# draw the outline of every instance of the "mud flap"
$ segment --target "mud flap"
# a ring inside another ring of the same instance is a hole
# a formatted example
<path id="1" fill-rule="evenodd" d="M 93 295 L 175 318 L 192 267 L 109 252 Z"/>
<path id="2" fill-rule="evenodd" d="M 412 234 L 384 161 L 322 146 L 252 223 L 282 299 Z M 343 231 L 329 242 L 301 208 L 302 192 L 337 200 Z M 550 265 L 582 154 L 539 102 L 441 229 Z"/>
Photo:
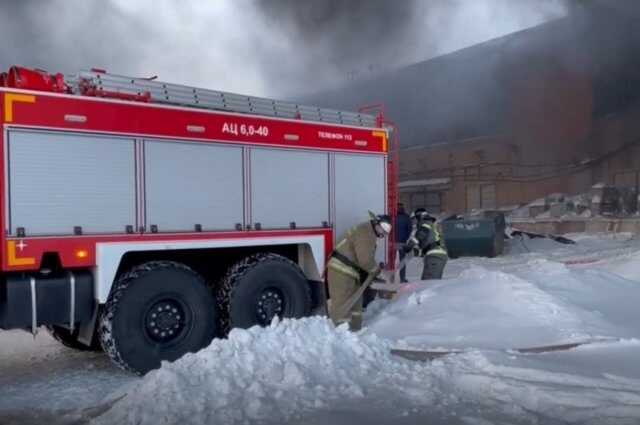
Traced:
<path id="1" fill-rule="evenodd" d="M 326 282 L 322 281 L 308 280 L 308 284 L 310 289 L 311 301 L 312 306 L 311 308 L 313 314 L 324 316 L 328 316 L 327 302 L 328 298 L 328 291 L 326 287 Z"/>

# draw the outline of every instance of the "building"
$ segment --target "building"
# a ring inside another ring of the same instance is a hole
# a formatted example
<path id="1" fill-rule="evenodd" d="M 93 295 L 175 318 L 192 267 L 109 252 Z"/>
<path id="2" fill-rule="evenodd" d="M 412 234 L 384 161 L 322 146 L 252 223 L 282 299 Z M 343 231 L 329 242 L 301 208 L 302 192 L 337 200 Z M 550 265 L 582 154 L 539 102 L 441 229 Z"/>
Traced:
<path id="1" fill-rule="evenodd" d="M 420 63 L 330 92 L 317 94 L 306 99 L 321 105 L 353 109 L 360 105 L 379 101 L 385 104 L 386 112 L 398 125 L 401 144 L 400 177 L 401 199 L 412 208 L 420 206 L 448 212 L 501 208 L 523 204 L 555 192 L 574 194 L 585 192 L 596 183 L 631 187 L 637 191 L 640 179 L 640 54 L 640 4 L 633 1 L 582 1 L 564 18 Z"/>

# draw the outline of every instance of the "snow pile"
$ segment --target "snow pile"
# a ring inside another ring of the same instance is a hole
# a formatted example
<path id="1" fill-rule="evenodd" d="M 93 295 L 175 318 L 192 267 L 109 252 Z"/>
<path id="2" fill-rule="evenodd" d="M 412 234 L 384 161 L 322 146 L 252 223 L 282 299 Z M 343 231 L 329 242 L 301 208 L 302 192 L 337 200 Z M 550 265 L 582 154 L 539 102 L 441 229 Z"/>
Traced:
<path id="1" fill-rule="evenodd" d="M 389 355 L 389 344 L 372 335 L 352 334 L 343 327 L 335 329 L 326 319 L 312 318 L 295 321 L 286 320 L 265 329 L 253 328 L 247 331 L 234 331 L 228 341 L 216 340 L 210 347 L 151 373 L 129 389 L 126 396 L 104 415 L 93 421 L 93 425 L 200 424 L 258 423 L 283 424 L 350 424 L 354 423 L 381 424 L 395 423 L 480 424 L 636 424 L 640 418 L 640 373 L 635 365 L 640 349 L 640 341 L 630 340 L 585 347 L 569 352 L 535 356 L 519 355 L 505 351 L 471 351 L 426 363 L 410 362 Z M 613 359 L 613 363 L 602 362 L 603 358 Z"/>
<path id="2" fill-rule="evenodd" d="M 640 299 L 640 285 L 604 271 L 586 270 L 571 270 L 563 264 L 542 259 L 534 259 L 510 272 L 490 270 L 475 266 L 464 271 L 456 278 L 434 283 L 415 283 L 408 286 L 399 298 L 371 320 L 368 332 L 394 341 L 404 346 L 427 348 L 449 347 L 456 348 L 501 349 L 551 344 L 602 337 L 640 337 L 637 327 L 629 329 L 629 317 L 639 316 L 635 300 Z"/>
<path id="3" fill-rule="evenodd" d="M 471 257 L 449 261 L 445 271 L 446 281 L 410 283 L 395 301 L 377 300 L 367 311 L 364 324 L 369 327 L 356 335 L 334 326 L 324 317 L 276 323 L 266 329 L 235 330 L 229 340 L 217 340 L 209 347 L 139 379 L 114 367 L 105 355 L 67 350 L 42 332 L 34 342 L 28 333 L 0 331 L 0 423 L 19 425 L 46 423 L 60 425 L 87 423 L 102 425 L 269 423 L 274 424 L 437 424 L 615 425 L 640 424 L 640 308 L 640 239 L 629 234 L 602 235 L 568 235 L 578 243 L 566 246 L 547 239 L 508 240 L 506 256 L 491 259 Z M 460 348 L 463 352 L 427 363 L 412 362 L 389 354 L 389 348 L 403 346 L 421 348 Z M 509 349 L 585 340 L 604 341 L 567 351 L 538 354 L 523 354 Z M 411 260 L 406 271 L 410 281 L 421 275 L 421 260 Z"/>
<path id="4" fill-rule="evenodd" d="M 450 391 L 469 403 L 483 420 L 468 422 L 475 424 L 514 424 L 637 425 L 640 421 L 640 378 L 636 361 L 640 348 L 640 340 L 630 340 L 617 343 L 581 347 L 569 352 L 517 357 L 505 354 L 472 352 L 457 358 L 440 379 L 450 385 Z"/>
<path id="5" fill-rule="evenodd" d="M 104 415 L 94 420 L 94 425 L 198 424 L 261 423 L 352 424 L 420 423 L 449 424 L 489 423 L 494 424 L 640 424 L 640 369 L 636 364 L 640 351 L 640 312 L 636 306 L 640 295 L 640 284 L 599 268 L 573 268 L 531 252 L 512 264 L 502 260 L 483 261 L 496 269 L 471 264 L 454 277 L 438 282 L 409 283 L 395 301 L 378 301 L 366 317 L 368 327 L 357 335 L 320 317 L 275 322 L 269 327 L 233 331 L 228 340 L 216 340 L 207 348 L 153 372 L 123 391 L 127 394 Z M 412 362 L 390 354 L 391 347 L 460 349 L 464 351 L 428 363 Z M 510 349 L 587 340 L 603 341 L 568 351 L 535 355 L 518 353 Z M 620 248 L 620 242 L 605 240 L 601 244 Z M 635 262 L 639 250 L 623 258 Z M 584 238 L 586 253 L 591 239 Z"/>
<path id="6" fill-rule="evenodd" d="M 264 329 L 256 327 L 246 330 L 233 330 L 227 340 L 216 340 L 207 348 L 195 354 L 190 354 L 172 364 L 164 364 L 162 368 L 149 374 L 138 384 L 127 391 L 127 396 L 106 414 L 97 420 L 95 424 L 164 424 L 243 423 L 247 421 L 299 422 L 305 412 L 331 406 L 332 410 L 377 393 L 390 402 L 395 399 L 413 400 L 412 382 L 423 388 L 429 388 L 429 379 L 425 377 L 426 366 L 419 363 L 411 363 L 392 358 L 389 344 L 372 335 L 361 337 L 351 332 L 344 326 L 335 328 L 328 319 L 316 317 L 299 320 L 285 320 Z M 431 400 L 421 393 L 418 399 L 423 403 Z"/>
<path id="7" fill-rule="evenodd" d="M 640 252 L 635 252 L 622 257 L 614 259 L 604 266 L 603 269 L 621 276 L 627 279 L 640 282 Z"/>
<path id="8" fill-rule="evenodd" d="M 546 258 L 561 262 L 579 259 L 595 259 L 608 260 L 621 254 L 627 255 L 632 252 L 640 252 L 640 240 L 636 239 L 632 233 L 584 234 L 569 234 L 563 235 L 577 243 L 570 245 L 562 244 L 547 238 L 530 238 L 526 236 L 518 237 L 505 241 L 505 256 L 489 262 L 485 260 L 479 264 L 486 266 L 498 262 L 523 264 L 529 258 Z M 458 261 L 466 264 L 469 259 L 465 258 Z"/>

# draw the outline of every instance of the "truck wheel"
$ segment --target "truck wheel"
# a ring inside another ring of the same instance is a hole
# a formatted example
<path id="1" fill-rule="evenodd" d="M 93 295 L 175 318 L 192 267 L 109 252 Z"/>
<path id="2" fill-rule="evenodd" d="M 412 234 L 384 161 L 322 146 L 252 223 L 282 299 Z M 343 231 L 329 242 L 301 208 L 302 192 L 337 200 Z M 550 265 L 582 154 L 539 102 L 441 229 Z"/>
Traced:
<path id="1" fill-rule="evenodd" d="M 311 310 L 311 300 L 310 289 L 306 278 L 298 266 L 287 258 L 271 253 L 261 253 L 249 257 L 237 263 L 229 269 L 218 288 L 217 297 L 218 308 L 221 313 L 221 327 L 226 334 L 231 328 L 248 328 L 256 325 L 267 326 L 275 316 L 287 318 L 299 318 L 309 315 Z"/>
<path id="2" fill-rule="evenodd" d="M 126 370 L 141 374 L 160 367 L 161 361 L 174 361 L 189 352 L 195 352 L 208 345 L 216 334 L 218 327 L 215 301 L 203 278 L 198 274 L 183 264 L 166 261 L 158 261 L 143 264 L 122 275 L 114 284 L 100 319 L 99 331 L 102 347 L 115 363 Z"/>
<path id="3" fill-rule="evenodd" d="M 51 325 L 53 326 L 47 326 L 47 329 L 52 336 L 59 342 L 66 347 L 80 351 L 92 351 L 97 352 L 102 350 L 99 339 L 96 332 L 91 342 L 90 347 L 78 341 L 79 329 L 75 329 L 72 333 L 69 329 L 59 326 Z"/>

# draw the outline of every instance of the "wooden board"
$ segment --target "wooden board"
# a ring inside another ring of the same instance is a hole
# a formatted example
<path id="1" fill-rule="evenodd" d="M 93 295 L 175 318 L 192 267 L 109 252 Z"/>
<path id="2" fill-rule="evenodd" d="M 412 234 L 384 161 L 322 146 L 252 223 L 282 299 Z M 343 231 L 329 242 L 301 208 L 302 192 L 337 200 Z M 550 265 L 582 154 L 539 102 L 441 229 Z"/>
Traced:
<path id="1" fill-rule="evenodd" d="M 571 350 L 581 346 L 598 343 L 609 342 L 614 342 L 618 340 L 614 338 L 602 338 L 577 342 L 529 347 L 501 350 L 499 351 L 512 352 L 523 354 L 539 354 Z M 450 355 L 464 353 L 465 350 L 456 349 L 452 350 L 425 350 L 403 349 L 391 349 L 391 354 L 409 360 L 427 362 Z"/>

